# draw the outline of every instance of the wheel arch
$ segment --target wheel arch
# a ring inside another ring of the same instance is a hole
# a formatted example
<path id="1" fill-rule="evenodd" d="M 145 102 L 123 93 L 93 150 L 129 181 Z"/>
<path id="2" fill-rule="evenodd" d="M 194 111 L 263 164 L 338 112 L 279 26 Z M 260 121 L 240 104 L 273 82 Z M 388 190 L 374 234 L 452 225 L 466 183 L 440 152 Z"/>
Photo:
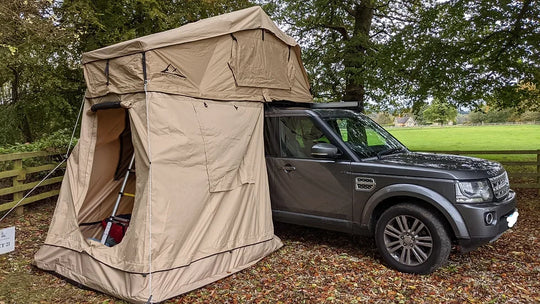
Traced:
<path id="1" fill-rule="evenodd" d="M 389 207 L 403 201 L 411 201 L 438 214 L 451 230 L 453 236 L 458 239 L 470 239 L 469 233 L 463 218 L 459 212 L 451 202 L 438 193 L 428 188 L 416 185 L 406 184 L 394 184 L 381 189 L 374 193 L 367 202 L 363 209 L 361 219 L 361 226 L 369 228 L 370 233 L 374 233 L 374 227 L 379 216 Z"/>

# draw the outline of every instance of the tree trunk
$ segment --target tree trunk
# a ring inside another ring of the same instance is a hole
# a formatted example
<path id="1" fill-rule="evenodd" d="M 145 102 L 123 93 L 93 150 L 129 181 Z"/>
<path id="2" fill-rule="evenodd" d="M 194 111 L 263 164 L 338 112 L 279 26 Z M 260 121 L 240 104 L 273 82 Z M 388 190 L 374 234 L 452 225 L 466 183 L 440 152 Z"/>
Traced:
<path id="1" fill-rule="evenodd" d="M 346 77 L 346 85 L 343 97 L 343 101 L 358 101 L 360 111 L 364 112 L 365 92 L 364 82 L 362 74 L 364 70 L 366 52 L 369 42 L 369 34 L 371 27 L 374 12 L 372 0 L 364 0 L 354 7 L 354 15 L 355 21 L 353 34 L 345 47 L 344 62 Z"/>
<path id="2" fill-rule="evenodd" d="M 20 81 L 20 72 L 15 68 L 10 66 L 9 68 L 13 73 L 13 80 L 11 84 L 11 94 L 12 99 L 11 104 L 15 107 L 19 124 L 19 129 L 23 137 L 24 142 L 32 142 L 34 138 L 33 137 L 27 115 L 25 113 L 24 108 L 20 101 L 19 89 Z"/>

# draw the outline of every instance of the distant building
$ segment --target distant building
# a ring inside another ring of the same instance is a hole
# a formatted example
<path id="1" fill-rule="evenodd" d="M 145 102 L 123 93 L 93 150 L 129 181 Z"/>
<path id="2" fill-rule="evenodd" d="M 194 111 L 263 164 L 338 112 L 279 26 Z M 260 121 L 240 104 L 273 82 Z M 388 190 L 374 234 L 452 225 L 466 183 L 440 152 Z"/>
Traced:
<path id="1" fill-rule="evenodd" d="M 401 117 L 396 117 L 394 120 L 394 126 L 397 127 L 413 127 L 417 125 L 417 124 L 413 117 L 409 116 L 405 116 Z"/>

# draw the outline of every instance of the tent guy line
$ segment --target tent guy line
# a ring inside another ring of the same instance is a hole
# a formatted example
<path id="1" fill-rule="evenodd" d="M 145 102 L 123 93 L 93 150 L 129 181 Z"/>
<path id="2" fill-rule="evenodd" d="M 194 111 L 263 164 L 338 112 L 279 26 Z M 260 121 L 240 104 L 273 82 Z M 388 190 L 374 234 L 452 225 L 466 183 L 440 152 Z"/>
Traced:
<path id="1" fill-rule="evenodd" d="M 61 162 L 46 175 L 40 182 L 27 192 L 23 198 L 22 198 L 11 208 L 0 218 L 0 223 L 15 209 L 19 206 L 21 202 L 25 199 L 37 188 L 59 168 L 67 159 L 63 158 Z"/>
<path id="2" fill-rule="evenodd" d="M 61 162 L 54 168 L 50 171 L 48 173 L 40 182 L 31 189 L 11 208 L 0 218 L 0 223 L 15 209 L 31 194 L 47 179 L 67 160 L 73 141 L 75 132 L 78 125 L 84 104 L 84 99 L 83 97 L 81 104 L 78 115 L 72 133 L 66 152 Z"/>

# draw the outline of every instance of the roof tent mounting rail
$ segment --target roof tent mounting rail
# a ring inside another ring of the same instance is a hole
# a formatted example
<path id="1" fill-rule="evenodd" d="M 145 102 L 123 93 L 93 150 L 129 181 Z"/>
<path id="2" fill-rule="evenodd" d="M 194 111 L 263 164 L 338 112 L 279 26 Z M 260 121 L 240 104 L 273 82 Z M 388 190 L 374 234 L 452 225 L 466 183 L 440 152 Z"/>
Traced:
<path id="1" fill-rule="evenodd" d="M 334 108 L 354 109 L 358 108 L 359 102 L 355 101 L 348 101 L 344 102 L 344 101 L 339 102 L 319 103 L 316 102 L 312 103 L 300 103 L 289 101 L 283 100 L 278 101 L 274 101 L 268 106 L 277 107 L 294 107 L 311 108 L 315 109 Z"/>
<path id="2" fill-rule="evenodd" d="M 297 107 L 308 108 L 310 107 L 310 103 L 300 103 L 291 101 L 283 100 L 276 100 L 278 101 L 273 101 L 270 103 L 265 103 L 266 106 L 273 107 Z"/>
<path id="3" fill-rule="evenodd" d="M 122 108 L 122 107 L 119 101 L 113 101 L 115 102 L 109 101 L 111 102 L 104 102 L 92 105 L 91 107 L 91 111 L 93 112 L 97 112 L 98 110 L 102 110 L 113 109 Z"/>
<path id="4" fill-rule="evenodd" d="M 320 103 L 312 103 L 310 107 L 316 109 L 333 108 L 355 109 L 359 106 L 359 101 L 342 101 L 338 102 Z"/>

